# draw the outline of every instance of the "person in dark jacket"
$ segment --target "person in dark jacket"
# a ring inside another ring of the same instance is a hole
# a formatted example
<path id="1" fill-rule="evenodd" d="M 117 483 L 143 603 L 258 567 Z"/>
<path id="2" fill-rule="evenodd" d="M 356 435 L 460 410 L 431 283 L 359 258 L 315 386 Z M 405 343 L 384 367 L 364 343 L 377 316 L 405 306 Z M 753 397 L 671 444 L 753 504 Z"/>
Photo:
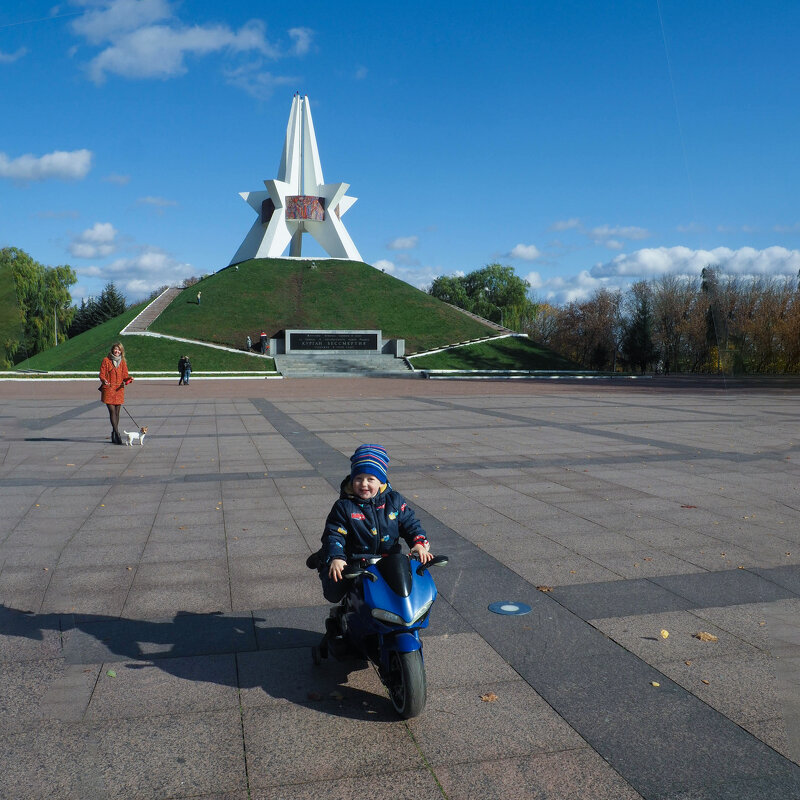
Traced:
<path id="1" fill-rule="evenodd" d="M 351 458 L 351 472 L 341 483 L 340 497 L 334 504 L 327 518 L 322 538 L 322 549 L 308 558 L 307 564 L 320 570 L 324 596 L 329 602 L 338 603 L 350 588 L 342 576 L 348 558 L 355 554 L 385 555 L 397 548 L 400 536 L 423 564 L 433 559 L 424 529 L 403 496 L 391 488 L 387 475 L 389 456 L 381 445 L 365 444 L 358 447 Z"/>
<path id="2" fill-rule="evenodd" d="M 186 357 L 182 356 L 179 360 L 178 365 L 179 377 L 180 375 L 178 385 L 182 385 L 184 382 Z"/>

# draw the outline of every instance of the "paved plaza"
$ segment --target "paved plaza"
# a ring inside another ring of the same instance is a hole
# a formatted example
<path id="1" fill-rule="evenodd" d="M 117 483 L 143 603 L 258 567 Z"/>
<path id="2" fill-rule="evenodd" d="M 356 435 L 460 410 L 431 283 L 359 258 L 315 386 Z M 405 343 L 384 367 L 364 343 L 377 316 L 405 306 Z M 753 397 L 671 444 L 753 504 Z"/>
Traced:
<path id="1" fill-rule="evenodd" d="M 800 384 L 754 385 L 663 379 L 629 383 L 432 381 L 400 379 L 216 381 L 193 378 L 191 385 L 137 381 L 127 391 L 127 409 L 149 431 L 143 447 L 111 446 L 107 413 L 92 382 L 0 383 L 0 798 L 299 800 L 362 798 L 478 800 L 798 800 L 800 788 Z M 400 721 L 373 671 L 328 661 L 315 668 L 309 656 L 327 614 L 316 574 L 305 567 L 356 445 L 379 442 L 389 450 L 391 483 L 413 503 L 436 552 L 451 556 L 450 564 L 434 573 L 440 592 L 424 639 L 429 703 L 420 718 Z M 526 603 L 530 614 L 504 617 L 487 609 L 498 600 Z"/>

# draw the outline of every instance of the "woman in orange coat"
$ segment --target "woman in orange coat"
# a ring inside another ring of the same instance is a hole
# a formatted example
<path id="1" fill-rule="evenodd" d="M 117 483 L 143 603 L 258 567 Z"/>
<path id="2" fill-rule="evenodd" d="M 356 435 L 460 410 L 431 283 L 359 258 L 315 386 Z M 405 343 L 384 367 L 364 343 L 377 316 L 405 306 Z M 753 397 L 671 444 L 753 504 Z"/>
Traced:
<path id="1" fill-rule="evenodd" d="M 124 401 L 124 387 L 134 380 L 129 376 L 124 354 L 124 346 L 118 342 L 113 344 L 109 353 L 102 361 L 99 375 L 101 383 L 101 401 L 107 405 L 112 427 L 111 441 L 115 444 L 123 444 L 118 429 L 119 423 L 120 409 Z"/>

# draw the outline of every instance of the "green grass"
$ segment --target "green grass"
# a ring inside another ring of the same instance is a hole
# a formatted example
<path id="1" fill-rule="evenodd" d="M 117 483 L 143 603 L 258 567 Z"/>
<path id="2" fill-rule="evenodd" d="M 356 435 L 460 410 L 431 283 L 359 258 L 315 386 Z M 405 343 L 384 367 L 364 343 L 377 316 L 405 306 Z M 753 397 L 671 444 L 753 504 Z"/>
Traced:
<path id="1" fill-rule="evenodd" d="M 22 324 L 22 315 L 20 311 L 16 294 L 15 285 L 10 266 L 0 266 L 0 368 L 5 363 L 12 363 L 6 348 L 7 342 L 12 341 L 17 342 L 21 340 L 23 335 Z"/>
<path id="2" fill-rule="evenodd" d="M 508 337 L 454 348 L 442 352 L 410 359 L 415 369 L 494 370 L 579 370 L 579 366 L 549 349 L 522 337 Z"/>
<path id="3" fill-rule="evenodd" d="M 494 330 L 409 285 L 364 263 L 322 259 L 316 261 L 317 269 L 311 269 L 310 262 L 285 259 L 258 259 L 239 264 L 239 269 L 227 268 L 184 290 L 157 319 L 149 330 L 241 348 L 248 334 L 255 343 L 262 328 L 271 336 L 283 329 L 380 329 L 384 339 L 400 338 L 405 340 L 407 353 L 415 352 L 492 334 Z M 201 306 L 196 303 L 197 291 L 202 291 Z"/>
<path id="4" fill-rule="evenodd" d="M 150 331 L 242 349 L 248 334 L 255 344 L 262 329 L 272 336 L 284 329 L 381 330 L 384 339 L 404 338 L 408 354 L 496 334 L 495 330 L 413 287 L 362 262 L 320 259 L 312 270 L 310 262 L 285 259 L 259 259 L 222 270 L 181 292 L 150 327 Z M 95 372 L 114 341 L 123 341 L 130 371 L 177 371 L 178 358 L 188 352 L 195 373 L 223 371 L 255 373 L 275 370 L 273 360 L 145 336 L 119 336 L 119 331 L 144 308 L 140 303 L 117 318 L 18 364 L 16 369 L 84 371 Z M 411 357 L 416 369 L 507 370 L 574 370 L 578 366 L 525 338 L 506 338 L 455 348 L 429 356 Z M 196 302 L 197 291 L 203 292 L 200 306 Z"/>
<path id="5" fill-rule="evenodd" d="M 99 371 L 100 363 L 114 341 L 121 341 L 125 347 L 128 366 L 130 371 L 173 371 L 177 376 L 177 362 L 182 355 L 189 354 L 194 372 L 218 371 L 261 372 L 274 370 L 274 361 L 210 348 L 146 336 L 120 336 L 119 332 L 145 307 L 143 303 L 128 310 L 118 317 L 22 362 L 15 369 L 86 371 Z"/>

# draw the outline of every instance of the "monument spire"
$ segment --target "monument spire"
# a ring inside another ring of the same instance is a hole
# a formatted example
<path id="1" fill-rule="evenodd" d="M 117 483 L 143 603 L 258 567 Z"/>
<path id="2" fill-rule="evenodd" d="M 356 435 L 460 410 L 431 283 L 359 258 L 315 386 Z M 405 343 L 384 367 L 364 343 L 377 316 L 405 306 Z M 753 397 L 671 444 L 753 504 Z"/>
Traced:
<path id="1" fill-rule="evenodd" d="M 239 194 L 259 215 L 230 262 L 236 264 L 251 258 L 278 257 L 290 246 L 290 257 L 301 257 L 303 232 L 312 235 L 331 257 L 363 261 L 340 218 L 358 199 L 345 195 L 350 185 L 346 183 L 325 184 L 324 180 L 308 98 L 296 93 L 293 98 L 282 155 L 276 180 L 264 180 L 266 191 L 244 192 Z"/>

